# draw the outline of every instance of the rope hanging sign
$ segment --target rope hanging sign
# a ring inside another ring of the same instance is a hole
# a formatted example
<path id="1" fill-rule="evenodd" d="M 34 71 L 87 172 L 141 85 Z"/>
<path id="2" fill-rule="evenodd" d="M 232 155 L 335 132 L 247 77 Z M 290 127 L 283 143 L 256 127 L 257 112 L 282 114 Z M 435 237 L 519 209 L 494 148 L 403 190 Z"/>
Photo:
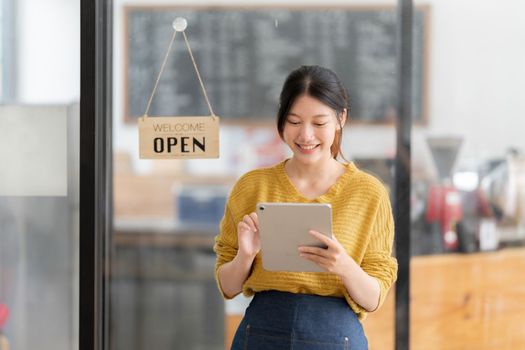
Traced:
<path id="1" fill-rule="evenodd" d="M 174 32 L 170 42 L 159 73 L 144 114 L 138 121 L 139 137 L 139 159 L 170 159 L 219 158 L 219 117 L 215 115 L 211 106 L 185 32 L 187 25 L 186 19 L 179 17 L 172 22 Z M 173 43 L 178 32 L 182 33 L 203 93 L 210 112 L 210 116 L 148 116 L 149 110 Z"/>

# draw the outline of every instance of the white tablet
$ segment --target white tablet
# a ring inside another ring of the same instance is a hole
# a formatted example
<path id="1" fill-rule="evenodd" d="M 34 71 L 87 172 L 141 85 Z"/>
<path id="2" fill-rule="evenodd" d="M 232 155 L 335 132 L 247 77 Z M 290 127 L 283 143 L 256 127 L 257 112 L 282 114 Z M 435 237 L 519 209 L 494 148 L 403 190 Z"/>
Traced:
<path id="1" fill-rule="evenodd" d="M 309 233 L 309 230 L 314 230 L 322 233 L 332 238 L 331 204 L 311 203 L 257 203 L 257 211 L 261 241 L 261 250 L 263 267 L 265 270 L 303 272 L 326 272 L 320 266 L 299 256 L 298 247 L 302 245 L 326 247 Z"/>

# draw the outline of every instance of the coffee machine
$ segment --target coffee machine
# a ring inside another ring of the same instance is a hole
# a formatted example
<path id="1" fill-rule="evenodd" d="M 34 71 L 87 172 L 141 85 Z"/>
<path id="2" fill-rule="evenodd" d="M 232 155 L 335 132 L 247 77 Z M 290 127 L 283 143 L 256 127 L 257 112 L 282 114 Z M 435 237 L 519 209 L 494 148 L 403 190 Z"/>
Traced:
<path id="1" fill-rule="evenodd" d="M 432 225 L 437 226 L 436 231 L 440 232 L 443 250 L 444 252 L 457 251 L 459 247 L 458 230 L 458 223 L 462 220 L 463 214 L 462 201 L 460 191 L 453 185 L 452 178 L 452 171 L 463 139 L 459 137 L 428 137 L 427 141 L 438 176 L 437 182 L 429 185 L 425 216 L 427 222 Z"/>

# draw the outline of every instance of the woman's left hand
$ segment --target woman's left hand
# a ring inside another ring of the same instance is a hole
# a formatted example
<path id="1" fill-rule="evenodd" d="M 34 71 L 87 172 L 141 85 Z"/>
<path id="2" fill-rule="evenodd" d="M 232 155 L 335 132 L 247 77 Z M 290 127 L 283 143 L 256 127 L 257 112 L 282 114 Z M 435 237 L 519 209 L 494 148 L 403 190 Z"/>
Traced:
<path id="1" fill-rule="evenodd" d="M 343 247 L 332 234 L 332 239 L 316 231 L 312 230 L 308 232 L 318 240 L 327 246 L 327 248 L 323 248 L 307 246 L 301 246 L 298 248 L 300 256 L 315 263 L 327 271 L 342 277 L 348 270 L 351 263 L 350 260 L 351 258 Z"/>

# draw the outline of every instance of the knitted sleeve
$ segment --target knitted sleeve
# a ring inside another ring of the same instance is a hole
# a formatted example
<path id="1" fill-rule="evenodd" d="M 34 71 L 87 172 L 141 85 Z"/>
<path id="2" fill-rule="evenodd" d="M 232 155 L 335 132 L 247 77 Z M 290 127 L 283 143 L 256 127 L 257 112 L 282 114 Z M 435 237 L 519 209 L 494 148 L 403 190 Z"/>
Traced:
<path id="1" fill-rule="evenodd" d="M 374 312 L 382 305 L 390 288 L 397 278 L 397 260 L 391 256 L 394 236 L 394 222 L 389 197 L 386 189 L 383 189 L 377 211 L 372 223 L 371 234 L 363 259 L 360 266 L 369 275 L 377 279 L 380 287 L 380 296 L 378 304 Z M 360 319 L 364 319 L 368 311 L 353 301 L 344 287 L 343 293 L 350 306 L 357 312 Z"/>
<path id="2" fill-rule="evenodd" d="M 231 209 L 231 195 L 225 208 L 225 212 L 220 224 L 220 232 L 215 238 L 215 242 L 213 250 L 216 254 L 215 277 L 219 290 L 225 299 L 233 299 L 225 295 L 218 277 L 218 269 L 224 264 L 233 260 L 237 253 L 238 249 L 237 232 L 235 220 Z"/>
<path id="3" fill-rule="evenodd" d="M 397 278 L 397 260 L 391 256 L 394 237 L 394 222 L 389 197 L 385 189 L 382 196 L 372 229 L 370 240 L 361 265 L 362 269 L 370 275 L 378 280 L 380 287 L 380 298 L 376 310 L 382 305 L 390 288 Z"/>

